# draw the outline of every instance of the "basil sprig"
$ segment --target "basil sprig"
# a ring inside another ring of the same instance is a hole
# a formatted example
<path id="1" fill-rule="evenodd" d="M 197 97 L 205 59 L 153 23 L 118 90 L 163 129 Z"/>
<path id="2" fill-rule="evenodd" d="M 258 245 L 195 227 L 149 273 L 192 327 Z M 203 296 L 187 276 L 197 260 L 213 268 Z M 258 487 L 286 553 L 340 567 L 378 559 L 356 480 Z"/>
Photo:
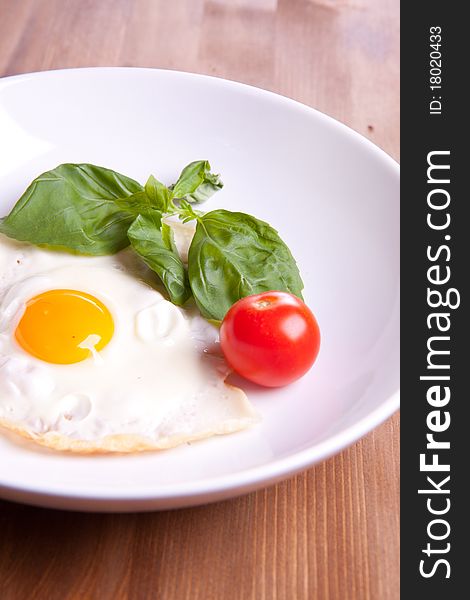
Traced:
<path id="1" fill-rule="evenodd" d="M 176 183 L 171 187 L 173 196 L 178 199 L 183 199 L 190 203 L 201 203 L 205 201 L 217 191 L 221 189 L 223 185 L 219 175 L 211 173 L 210 169 L 210 165 L 208 161 L 196 161 L 186 166 L 181 173 Z"/>
<path id="2" fill-rule="evenodd" d="M 0 232 L 12 238 L 55 249 L 66 250 L 81 254 L 98 255 L 113 254 L 128 245 L 127 231 L 132 222 L 142 210 L 141 204 L 144 200 L 142 186 L 136 181 L 109 169 L 88 164 L 62 164 L 34 179 L 8 216 L 0 220 Z"/>
<path id="3" fill-rule="evenodd" d="M 185 267 L 176 249 L 171 228 L 165 223 L 160 222 L 162 218 L 138 216 L 129 229 L 128 236 L 132 247 L 144 261 L 159 277 L 165 286 L 172 302 L 180 306 L 184 304 L 191 294 L 187 272 Z"/>
<path id="4" fill-rule="evenodd" d="M 192 291 L 199 309 L 204 317 L 215 320 L 222 320 L 229 308 L 239 299 L 246 296 L 272 290 L 280 290 L 290 292 L 302 298 L 301 292 L 303 285 L 296 263 L 289 249 L 272 227 L 265 222 L 243 213 L 224 210 L 214 210 L 197 218 L 197 227 L 189 251 L 189 278 Z"/>
<path id="5" fill-rule="evenodd" d="M 270 225 L 247 214 L 225 210 L 214 210 L 205 214 L 195 209 L 194 205 L 204 202 L 224 185 L 218 175 L 211 173 L 209 161 L 195 161 L 184 168 L 175 184 L 167 187 L 151 175 L 144 186 L 120 173 L 90 164 L 64 164 L 39 176 L 32 182 L 8 216 L 0 220 L 0 232 L 15 239 L 54 249 L 89 255 L 113 254 L 129 245 L 160 278 L 172 302 L 182 306 L 192 294 L 203 316 L 220 322 L 234 302 L 245 296 L 271 290 L 286 291 L 302 297 L 303 284 L 295 261 L 289 249 Z M 187 269 L 183 263 L 176 248 L 171 227 L 162 220 L 165 215 L 176 215 L 184 222 L 196 220 L 196 231 L 189 250 Z"/>

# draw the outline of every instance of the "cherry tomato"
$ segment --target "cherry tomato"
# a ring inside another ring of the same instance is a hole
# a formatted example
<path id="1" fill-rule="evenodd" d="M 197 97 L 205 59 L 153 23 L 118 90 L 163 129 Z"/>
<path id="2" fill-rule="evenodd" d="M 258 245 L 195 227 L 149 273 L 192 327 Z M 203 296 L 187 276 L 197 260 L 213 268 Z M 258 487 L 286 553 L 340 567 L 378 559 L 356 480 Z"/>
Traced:
<path id="1" fill-rule="evenodd" d="M 313 364 L 318 354 L 320 343 L 320 331 L 314 315 L 302 300 L 291 294 L 278 291 L 269 291 L 243 298 L 235 303 L 227 313 L 221 325 L 220 334 L 221 347 L 227 361 L 233 370 L 247 379 L 264 386 L 273 387 L 287 385 L 304 375 Z"/>

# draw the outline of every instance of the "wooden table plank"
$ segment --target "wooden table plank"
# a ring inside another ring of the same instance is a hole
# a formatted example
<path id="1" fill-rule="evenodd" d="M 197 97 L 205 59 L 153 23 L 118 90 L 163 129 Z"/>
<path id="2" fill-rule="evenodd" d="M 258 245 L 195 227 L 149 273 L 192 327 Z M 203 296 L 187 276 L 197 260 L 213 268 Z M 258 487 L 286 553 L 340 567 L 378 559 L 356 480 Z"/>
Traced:
<path id="1" fill-rule="evenodd" d="M 70 599 L 161 598 L 171 600 L 250 599 L 389 600 L 398 598 L 399 450 L 399 418 L 397 414 L 357 444 L 324 463 L 277 486 L 230 501 L 197 508 L 140 515 L 93 515 L 43 510 L 0 501 L 0 597 L 4 600 L 29 598 Z M 285 94 L 332 115 L 373 140 L 397 159 L 399 154 L 398 71 L 399 10 L 396 0 L 102 0 L 0 0 L 0 76 L 54 68 L 109 65 L 175 68 L 231 78 Z"/>

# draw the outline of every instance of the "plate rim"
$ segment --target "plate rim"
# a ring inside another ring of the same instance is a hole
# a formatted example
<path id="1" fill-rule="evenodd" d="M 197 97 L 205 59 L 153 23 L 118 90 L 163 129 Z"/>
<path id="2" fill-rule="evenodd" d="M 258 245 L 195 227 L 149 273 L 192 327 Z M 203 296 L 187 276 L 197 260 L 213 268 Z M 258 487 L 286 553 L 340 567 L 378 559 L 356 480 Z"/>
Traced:
<path id="1" fill-rule="evenodd" d="M 103 503 L 116 502 L 132 503 L 137 509 L 139 504 L 147 504 L 154 501 L 157 506 L 163 501 L 176 505 L 178 500 L 183 500 L 184 505 L 192 505 L 192 503 L 186 504 L 185 500 L 194 500 L 194 503 L 209 502 L 206 496 L 212 497 L 212 501 L 246 493 L 261 488 L 266 487 L 315 465 L 344 450 L 383 422 L 399 409 L 399 392 L 395 392 L 384 403 L 355 423 L 311 448 L 306 449 L 281 459 L 223 476 L 215 478 L 202 479 L 192 484 L 190 490 L 185 483 L 165 485 L 139 487 L 133 486 L 132 492 L 115 494 L 110 494 L 108 490 L 81 490 L 79 494 L 56 485 L 37 485 L 33 486 L 4 483 L 0 480 L 0 493 L 4 490 L 19 495 L 32 494 L 45 500 L 52 497 L 66 501 L 81 500 Z"/>

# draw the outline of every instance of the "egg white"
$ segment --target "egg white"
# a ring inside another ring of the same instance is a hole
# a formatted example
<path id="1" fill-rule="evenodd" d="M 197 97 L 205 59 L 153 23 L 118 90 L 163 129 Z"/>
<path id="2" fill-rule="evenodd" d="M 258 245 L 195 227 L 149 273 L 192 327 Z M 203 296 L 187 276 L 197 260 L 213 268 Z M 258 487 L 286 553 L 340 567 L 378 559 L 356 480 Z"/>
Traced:
<path id="1" fill-rule="evenodd" d="M 128 250 L 114 256 L 86 257 L 48 251 L 12 241 L 0 235 L 0 424 L 52 448 L 85 452 L 114 451 L 130 452 L 145 449 L 167 448 L 189 441 L 245 428 L 258 420 L 257 414 L 242 391 L 224 383 L 229 370 L 217 349 L 217 332 L 193 310 L 182 310 L 167 301 L 150 283 L 155 284 L 155 276 Z M 29 299 L 50 289 L 73 289 L 88 293 L 102 301 L 112 314 L 115 328 L 113 338 L 103 350 L 82 362 L 70 365 L 49 364 L 28 354 L 16 342 L 14 333 Z"/>

